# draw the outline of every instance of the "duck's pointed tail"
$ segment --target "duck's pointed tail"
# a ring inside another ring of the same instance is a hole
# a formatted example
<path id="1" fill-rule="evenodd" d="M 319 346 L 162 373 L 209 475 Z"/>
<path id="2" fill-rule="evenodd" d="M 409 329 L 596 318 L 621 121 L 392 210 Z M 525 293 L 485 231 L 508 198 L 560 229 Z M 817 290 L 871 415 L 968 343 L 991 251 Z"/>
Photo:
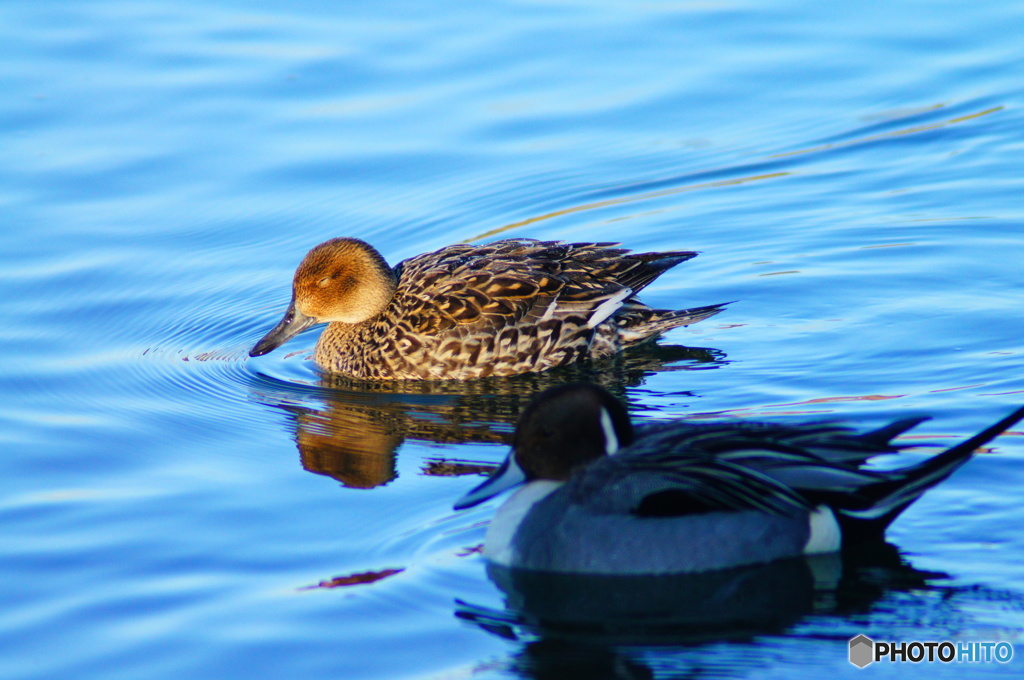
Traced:
<path id="1" fill-rule="evenodd" d="M 844 536 L 856 538 L 878 537 L 899 515 L 926 491 L 948 477 L 968 460 L 976 450 L 1024 418 L 1023 406 L 1001 420 L 977 434 L 934 457 L 912 467 L 894 471 L 885 480 L 862 487 L 860 491 L 866 503 L 857 508 L 836 508 L 838 517 L 843 526 Z"/>
<path id="2" fill-rule="evenodd" d="M 627 263 L 627 269 L 616 273 L 615 278 L 617 282 L 632 289 L 635 295 L 666 271 L 679 264 L 697 256 L 698 252 L 688 251 L 672 251 L 670 252 L 629 254 L 626 258 L 621 258 L 620 262 Z"/>
<path id="3" fill-rule="evenodd" d="M 667 331 L 682 326 L 687 326 L 709 318 L 723 311 L 730 302 L 681 310 L 658 310 L 639 305 L 618 315 L 621 342 L 626 346 L 638 344 L 655 339 Z"/>

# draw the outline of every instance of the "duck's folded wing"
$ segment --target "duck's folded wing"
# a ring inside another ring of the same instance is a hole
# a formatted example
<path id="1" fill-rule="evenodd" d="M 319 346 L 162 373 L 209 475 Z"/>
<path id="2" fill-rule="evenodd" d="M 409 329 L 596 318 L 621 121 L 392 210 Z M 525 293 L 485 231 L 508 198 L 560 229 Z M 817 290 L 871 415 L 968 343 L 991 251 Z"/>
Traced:
<path id="1" fill-rule="evenodd" d="M 677 450 L 691 449 L 714 453 L 768 446 L 800 452 L 830 463 L 860 466 L 873 456 L 899 452 L 903 447 L 892 443 L 892 439 L 923 421 L 927 417 L 915 417 L 901 420 L 873 431 L 860 433 L 849 427 L 830 422 L 786 424 L 740 421 L 697 423 L 652 423 L 638 428 L 639 436 L 649 439 L 651 450 Z"/>
<path id="2" fill-rule="evenodd" d="M 831 423 L 791 424 L 787 425 L 751 422 L 649 425 L 639 430 L 646 449 L 686 456 L 702 454 L 758 471 L 813 500 L 820 494 L 840 493 L 851 494 L 866 486 L 886 479 L 889 475 L 862 468 L 868 460 L 876 455 L 896 453 L 903 448 L 890 442 L 894 437 L 921 422 L 925 418 L 911 418 L 898 421 L 877 430 L 862 433 Z"/>
<path id="3" fill-rule="evenodd" d="M 574 498 L 610 512 L 627 512 L 644 515 L 671 515 L 723 510 L 755 509 L 775 513 L 785 513 L 843 499 L 844 504 L 858 505 L 862 491 L 887 479 L 889 474 L 861 468 L 870 457 L 899 450 L 888 440 L 921 421 L 910 418 L 864 435 L 834 424 L 782 425 L 755 423 L 653 424 L 640 429 L 638 440 L 646 453 L 627 453 L 594 463 L 573 485 Z"/>
<path id="4" fill-rule="evenodd" d="M 396 269 L 400 277 L 399 293 L 411 299 L 405 304 L 417 317 L 423 317 L 422 330 L 434 334 L 459 327 L 473 331 L 515 328 L 558 336 L 564 328 L 580 329 L 585 332 L 615 312 L 633 292 L 633 288 L 615 276 L 646 265 L 643 260 L 628 256 L 628 250 L 608 247 L 616 244 L 573 244 L 525 239 L 511 239 L 481 246 L 460 244 L 404 261 Z"/>
<path id="5" fill-rule="evenodd" d="M 777 514 L 788 514 L 813 507 L 801 494 L 773 477 L 754 468 L 717 457 L 699 455 L 691 456 L 660 452 L 643 454 L 619 454 L 595 462 L 569 480 L 566 487 L 572 502 L 587 506 L 594 513 L 629 514 L 644 516 L 677 516 L 717 511 L 757 510 Z"/>

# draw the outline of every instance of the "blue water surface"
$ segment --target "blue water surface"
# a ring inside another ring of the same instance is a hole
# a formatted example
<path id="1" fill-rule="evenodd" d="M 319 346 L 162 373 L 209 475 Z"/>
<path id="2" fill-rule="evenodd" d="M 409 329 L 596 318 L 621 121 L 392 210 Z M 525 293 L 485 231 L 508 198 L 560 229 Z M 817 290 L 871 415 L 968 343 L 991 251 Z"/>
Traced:
<path id="1" fill-rule="evenodd" d="M 1019 677 L 1024 659 L 1023 428 L 1017 427 L 903 515 L 888 533 L 894 551 L 881 562 L 845 568 L 844 587 L 817 587 L 807 605 L 725 631 L 621 630 L 610 636 L 532 613 L 499 588 L 476 552 L 494 504 L 455 514 L 450 504 L 502 458 L 515 415 L 529 394 L 570 374 L 465 386 L 383 389 L 324 382 L 308 359 L 315 331 L 258 360 L 246 352 L 285 310 L 293 269 L 310 246 L 339 235 L 373 242 L 391 263 L 454 242 L 516 237 L 616 241 L 638 250 L 695 249 L 703 254 L 665 274 L 645 292 L 645 301 L 663 308 L 738 301 L 717 318 L 667 334 L 661 346 L 601 376 L 640 420 L 716 414 L 771 418 L 841 417 L 869 427 L 897 417 L 931 414 L 906 443 L 952 444 L 1024 403 L 1024 69 L 1024 6 L 1017 2 L 477 2 L 31 1 L 0 3 L 2 58 L 0 201 L 0 378 L 5 396 L 0 425 L 0 676 L 7 678 L 303 678 L 736 677 Z M 847 662 L 847 640 L 860 633 L 891 640 L 1008 640 L 1016 650 L 1009 664 L 878 664 L 862 672 Z"/>

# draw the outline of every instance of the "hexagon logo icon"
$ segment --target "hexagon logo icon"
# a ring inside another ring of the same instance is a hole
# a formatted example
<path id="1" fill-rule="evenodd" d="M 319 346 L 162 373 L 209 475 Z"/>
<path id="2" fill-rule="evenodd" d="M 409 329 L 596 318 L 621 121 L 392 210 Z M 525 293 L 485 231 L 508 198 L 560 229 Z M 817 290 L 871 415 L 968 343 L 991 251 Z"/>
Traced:
<path id="1" fill-rule="evenodd" d="M 874 661 L 874 654 L 873 650 L 874 644 L 872 640 L 864 635 L 861 634 L 849 640 L 849 662 L 862 669 Z"/>

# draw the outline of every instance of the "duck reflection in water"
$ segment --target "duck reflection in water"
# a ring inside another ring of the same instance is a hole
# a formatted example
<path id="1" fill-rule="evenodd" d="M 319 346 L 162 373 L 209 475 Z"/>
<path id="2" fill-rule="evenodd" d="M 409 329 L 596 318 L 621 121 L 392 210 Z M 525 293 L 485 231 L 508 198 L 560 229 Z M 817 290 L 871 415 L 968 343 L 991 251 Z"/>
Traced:
<path id="1" fill-rule="evenodd" d="M 1024 605 L 1020 595 L 984 592 L 983 587 L 953 587 L 941 584 L 947 574 L 919 570 L 910 565 L 890 543 L 877 543 L 867 548 L 780 560 L 770 563 L 695 574 L 628 576 L 534 572 L 489 564 L 486 572 L 505 597 L 506 607 L 498 610 L 457 600 L 454 616 L 490 634 L 519 643 L 506 668 L 522 678 L 655 678 L 654 668 L 676 667 L 682 677 L 745 677 L 768 660 L 759 650 L 773 647 L 764 637 L 791 633 L 798 626 L 802 635 L 838 639 L 836 665 L 843 662 L 847 631 L 913 629 L 913 619 L 959 621 L 977 599 L 1011 600 Z"/>
<path id="2" fill-rule="evenodd" d="M 625 398 L 625 389 L 643 384 L 646 376 L 663 371 L 701 370 L 718 367 L 726 363 L 725 354 L 715 349 L 649 344 L 601 361 L 579 363 L 539 373 L 458 381 L 365 381 L 323 373 L 317 387 L 304 386 L 258 374 L 254 398 L 287 412 L 291 419 L 302 464 L 305 470 L 335 478 L 347 487 L 367 489 L 389 483 L 397 476 L 396 451 L 406 439 L 439 444 L 482 443 L 507 444 L 520 412 L 535 394 L 555 385 L 584 379 L 599 384 L 620 398 Z M 495 468 L 490 462 L 440 458 L 426 461 L 424 474 L 446 476 L 487 473 Z"/>

